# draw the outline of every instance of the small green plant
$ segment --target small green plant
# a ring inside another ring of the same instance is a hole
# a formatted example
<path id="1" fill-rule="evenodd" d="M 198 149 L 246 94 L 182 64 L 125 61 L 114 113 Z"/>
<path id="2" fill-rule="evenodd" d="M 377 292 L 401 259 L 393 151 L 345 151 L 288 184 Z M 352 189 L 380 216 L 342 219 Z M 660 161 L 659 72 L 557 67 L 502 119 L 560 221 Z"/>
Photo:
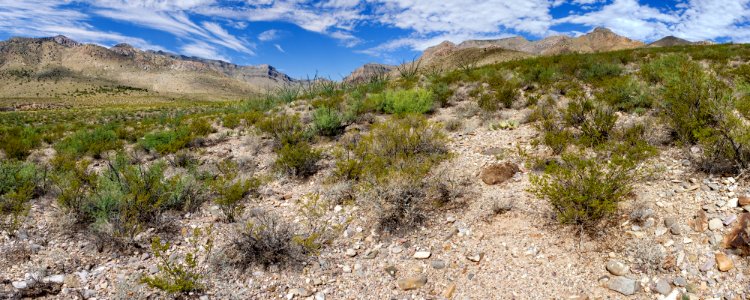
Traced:
<path id="1" fill-rule="evenodd" d="M 490 126 L 490 130 L 511 130 L 515 129 L 519 126 L 519 122 L 515 120 L 504 120 L 497 123 L 491 124 Z"/>
<path id="2" fill-rule="evenodd" d="M 301 142 L 296 144 L 284 144 L 277 152 L 278 156 L 275 163 L 276 167 L 279 170 L 289 175 L 304 178 L 314 174 L 317 170 L 317 162 L 323 157 L 320 151 L 315 149 L 306 142 Z"/>
<path id="3" fill-rule="evenodd" d="M 585 123 L 590 112 L 594 110 L 595 107 L 592 101 L 581 97 L 576 99 L 569 102 L 566 107 L 563 111 L 563 118 L 566 125 L 575 127 L 579 127 Z"/>
<path id="4" fill-rule="evenodd" d="M 39 133 L 31 127 L 27 126 L 22 127 L 0 128 L 0 148 L 8 159 L 24 160 L 30 154 L 31 150 L 38 146 L 42 139 Z"/>
<path id="5" fill-rule="evenodd" d="M 260 130 L 271 135 L 274 139 L 277 147 L 280 147 L 286 144 L 295 144 L 310 140 L 308 132 L 300 121 L 297 115 L 276 114 L 267 117 L 259 121 L 256 125 Z"/>
<path id="6" fill-rule="evenodd" d="M 284 223 L 282 218 L 272 215 L 263 211 L 257 211 L 253 217 L 252 221 L 248 222 L 244 229 L 240 231 L 238 235 L 233 241 L 231 246 L 238 255 L 233 262 L 241 268 L 246 269 L 252 266 L 258 265 L 266 268 L 272 265 L 283 266 L 294 266 L 305 260 L 306 256 L 303 247 L 297 242 L 295 242 L 295 230 L 290 224 Z"/>
<path id="7" fill-rule="evenodd" d="M 92 130 L 80 130 L 67 137 L 58 143 L 55 147 L 58 152 L 69 157 L 78 158 L 84 155 L 89 155 L 95 158 L 101 158 L 102 154 L 107 151 L 119 148 L 121 144 L 115 131 L 111 129 L 101 128 L 97 128 Z"/>
<path id="8" fill-rule="evenodd" d="M 337 110 L 330 108 L 326 107 L 322 107 L 315 110 L 313 114 L 313 127 L 316 132 L 321 135 L 326 136 L 334 136 L 338 135 L 342 133 L 344 128 L 341 114 Z"/>
<path id="9" fill-rule="evenodd" d="M 632 77 L 627 76 L 607 80 L 603 85 L 603 90 L 596 95 L 596 99 L 605 103 L 620 111 L 633 111 L 640 108 L 646 109 L 651 108 L 652 104 L 651 99 L 642 86 Z"/>
<path id="10" fill-rule="evenodd" d="M 564 224 L 574 224 L 589 228 L 601 220 L 610 216 L 617 210 L 619 202 L 623 201 L 631 192 L 638 177 L 634 161 L 623 157 L 613 156 L 608 158 L 596 157 L 589 158 L 578 154 L 564 154 L 560 162 L 555 162 L 548 165 L 543 175 L 531 177 L 532 186 L 529 191 L 538 197 L 547 200 L 556 212 L 558 221 Z"/>
<path id="11" fill-rule="evenodd" d="M 586 145 L 595 146 L 605 142 L 608 140 L 618 118 L 609 107 L 599 106 L 591 111 L 587 116 L 580 128 L 581 130 L 581 139 Z"/>
<path id="12" fill-rule="evenodd" d="M 42 179 L 37 167 L 32 164 L 11 160 L 5 161 L 0 161 L 0 229 L 5 230 L 12 234 L 19 228 L 28 214 L 30 207 L 30 201 L 38 191 Z"/>
<path id="13" fill-rule="evenodd" d="M 228 159 L 221 162 L 217 165 L 220 174 L 211 182 L 212 190 L 218 196 L 213 200 L 220 208 L 228 222 L 234 222 L 236 216 L 243 208 L 240 202 L 248 195 L 256 192 L 261 184 L 261 180 L 255 177 L 248 179 L 239 178 L 239 172 L 237 164 L 233 161 Z"/>
<path id="14" fill-rule="evenodd" d="M 330 208 L 329 202 L 322 199 L 319 194 L 309 194 L 299 200 L 299 212 L 303 219 L 302 224 L 305 234 L 298 234 L 293 237 L 293 242 L 302 247 L 304 253 L 318 255 L 323 246 L 330 243 L 340 231 L 346 227 L 346 224 L 335 224 L 325 217 Z"/>
<path id="15" fill-rule="evenodd" d="M 149 286 L 166 292 L 172 294 L 184 294 L 203 291 L 206 287 L 203 282 L 205 275 L 200 271 L 199 264 L 199 256 L 204 256 L 206 261 L 213 248 L 213 243 L 212 228 L 210 227 L 203 232 L 200 228 L 195 228 L 189 241 L 191 248 L 184 256 L 183 261 L 178 261 L 167 254 L 171 246 L 170 242 L 162 242 L 160 238 L 156 237 L 152 240 L 151 247 L 154 256 L 158 261 L 159 274 L 152 276 L 142 276 L 141 281 Z M 204 243 L 200 243 L 200 239 L 205 235 L 207 238 Z"/>

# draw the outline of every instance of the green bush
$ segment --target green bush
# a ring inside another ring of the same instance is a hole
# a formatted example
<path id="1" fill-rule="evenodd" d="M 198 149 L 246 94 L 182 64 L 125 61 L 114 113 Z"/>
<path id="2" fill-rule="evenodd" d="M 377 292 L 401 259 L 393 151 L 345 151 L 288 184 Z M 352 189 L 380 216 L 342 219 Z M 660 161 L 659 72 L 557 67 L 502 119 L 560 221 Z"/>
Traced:
<path id="1" fill-rule="evenodd" d="M 227 221 L 232 222 L 236 219 L 234 218 L 243 207 L 240 202 L 249 194 L 256 193 L 261 184 L 260 179 L 254 177 L 249 179 L 240 178 L 237 164 L 231 160 L 227 159 L 219 163 L 217 167 L 220 173 L 217 177 L 211 184 L 213 192 L 217 195 L 214 201 L 221 209 Z"/>
<path id="2" fill-rule="evenodd" d="M 180 185 L 180 177 L 166 178 L 164 174 L 164 163 L 157 163 L 147 167 L 131 163 L 125 155 L 118 154 L 116 158 L 108 163 L 108 168 L 100 174 L 91 174 L 86 171 L 87 162 L 79 163 L 73 170 L 61 171 L 54 179 L 60 191 L 58 202 L 63 208 L 74 216 L 79 223 L 91 225 L 96 233 L 127 243 L 132 242 L 134 237 L 148 226 L 156 226 L 161 220 L 162 213 L 171 207 L 179 207 L 181 203 L 185 203 L 190 191 L 196 191 Z"/>
<path id="3" fill-rule="evenodd" d="M 151 133 L 147 134 L 139 143 L 142 148 L 162 154 L 174 153 L 189 146 L 191 142 L 195 141 L 198 138 L 203 137 L 215 131 L 210 123 L 204 119 L 196 119 L 189 123 L 185 122 L 178 122 L 175 128 Z"/>
<path id="4" fill-rule="evenodd" d="M 607 80 L 603 85 L 603 90 L 596 94 L 596 99 L 603 102 L 620 111 L 634 111 L 635 109 L 642 108 L 647 109 L 652 107 L 652 100 L 641 85 L 633 78 L 629 76 L 625 76 Z"/>
<path id="5" fill-rule="evenodd" d="M 408 225 L 417 223 L 423 220 L 423 211 L 428 207 L 427 194 L 427 186 L 423 180 L 436 164 L 450 157 L 446 145 L 447 139 L 438 127 L 420 116 L 412 116 L 402 119 L 395 119 L 373 125 L 370 132 L 352 143 L 346 145 L 336 153 L 336 166 L 335 175 L 342 179 L 354 181 L 357 201 L 377 212 L 376 219 L 381 229 L 390 230 L 412 228 Z"/>
<path id="6" fill-rule="evenodd" d="M 151 287 L 159 289 L 171 294 L 187 294 L 193 292 L 199 292 L 205 289 L 205 284 L 201 283 L 206 275 L 202 273 L 198 264 L 199 260 L 199 256 L 203 251 L 206 258 L 210 256 L 213 245 L 212 229 L 210 227 L 205 233 L 207 239 L 205 243 L 199 243 L 199 239 L 205 234 L 198 228 L 193 230 L 193 234 L 189 241 L 191 245 L 191 249 L 184 257 L 181 262 L 173 258 L 167 253 L 172 245 L 168 242 L 163 243 L 159 237 L 155 237 L 152 241 L 151 246 L 151 250 L 158 261 L 158 266 L 160 273 L 152 276 L 142 276 L 141 281 Z"/>
<path id="7" fill-rule="evenodd" d="M 100 127 L 92 130 L 80 130 L 65 138 L 56 144 L 55 147 L 59 154 L 65 155 L 69 157 L 78 158 L 85 155 L 89 155 L 95 158 L 101 158 L 101 155 L 107 151 L 116 149 L 121 146 L 117 133 L 113 130 Z"/>
<path id="8" fill-rule="evenodd" d="M 317 170 L 317 162 L 323 157 L 320 151 L 316 150 L 306 142 L 301 142 L 296 144 L 284 144 L 277 152 L 278 156 L 275 163 L 277 169 L 289 175 L 304 178 L 314 174 Z"/>
<path id="9" fill-rule="evenodd" d="M 489 112 L 496 111 L 502 108 L 510 108 L 517 98 L 518 96 L 518 86 L 515 82 L 508 81 L 499 76 L 491 78 L 488 82 L 489 88 L 489 93 L 485 93 L 481 95 L 478 101 L 479 108 Z"/>
<path id="10" fill-rule="evenodd" d="M 679 76 L 678 72 L 684 66 L 693 66 L 696 64 L 690 60 L 686 55 L 664 55 L 666 56 L 661 56 L 647 63 L 641 65 L 640 72 L 641 77 L 647 82 L 652 83 L 664 83 L 668 81 L 675 80 L 676 77 Z"/>
<path id="11" fill-rule="evenodd" d="M 0 128 L 0 148 L 5 154 L 8 159 L 24 160 L 30 154 L 31 150 L 38 146 L 42 140 L 40 134 L 31 127 L 25 126 L 23 127 Z"/>
<path id="12" fill-rule="evenodd" d="M 277 115 L 272 115 L 265 118 L 258 122 L 256 125 L 260 130 L 271 135 L 274 139 L 278 148 L 286 144 L 295 144 L 307 141 L 310 139 L 309 133 L 300 121 L 298 115 L 292 115 L 281 114 Z"/>
<path id="13" fill-rule="evenodd" d="M 12 234 L 19 228 L 28 214 L 30 207 L 30 201 L 35 195 L 39 193 L 38 188 L 43 180 L 36 166 L 32 164 L 13 160 L 4 160 L 0 162 L 0 230 L 5 230 Z"/>
<path id="14" fill-rule="evenodd" d="M 378 94 L 371 95 L 368 101 L 372 103 L 376 110 L 381 113 L 404 115 L 402 114 L 413 113 L 424 114 L 432 111 L 434 107 L 434 97 L 431 91 L 418 88 L 417 89 L 405 90 L 387 90 Z"/>
<path id="15" fill-rule="evenodd" d="M 337 110 L 326 107 L 322 107 L 315 110 L 313 114 L 313 127 L 316 132 L 321 135 L 326 136 L 334 136 L 338 135 L 342 133 L 344 128 L 341 114 Z"/>
<path id="16" fill-rule="evenodd" d="M 623 201 L 631 193 L 634 184 L 638 178 L 635 163 L 631 160 L 616 156 L 608 158 L 596 157 L 589 158 L 573 154 L 565 154 L 560 161 L 548 165 L 543 175 L 530 177 L 532 186 L 529 191 L 538 197 L 547 201 L 557 214 L 557 218 L 561 223 L 580 225 L 587 228 L 598 223 L 602 219 L 612 216 L 617 210 L 619 202 Z"/>
<path id="17" fill-rule="evenodd" d="M 450 87 L 447 83 L 438 81 L 440 82 L 435 82 L 429 85 L 429 89 L 433 96 L 433 102 L 438 103 L 440 107 L 445 107 L 448 105 L 448 101 L 453 94 L 454 94 L 454 90 L 450 88 Z"/>
<path id="18" fill-rule="evenodd" d="M 578 127 L 584 124 L 588 118 L 588 114 L 595 109 L 594 103 L 590 100 L 581 97 L 576 99 L 569 102 L 563 112 L 563 119 L 568 126 Z"/>
<path id="19" fill-rule="evenodd" d="M 580 127 L 582 133 L 581 135 L 581 139 L 586 145 L 595 146 L 603 143 L 608 140 L 618 118 L 610 108 L 599 106 L 589 113 L 586 119 Z"/>

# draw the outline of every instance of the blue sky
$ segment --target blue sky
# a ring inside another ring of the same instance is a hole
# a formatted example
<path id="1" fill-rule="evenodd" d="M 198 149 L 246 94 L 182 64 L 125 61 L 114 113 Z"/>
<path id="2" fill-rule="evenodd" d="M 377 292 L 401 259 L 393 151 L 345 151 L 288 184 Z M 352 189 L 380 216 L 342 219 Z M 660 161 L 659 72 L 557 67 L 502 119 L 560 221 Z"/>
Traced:
<path id="1" fill-rule="evenodd" d="M 652 41 L 667 35 L 673 35 L 694 41 L 701 40 L 750 42 L 750 0 L 422 0 L 191 0 L 0 0 L 0 40 L 15 36 L 41 37 L 63 34 L 79 41 L 109 46 L 125 42 L 144 49 L 162 50 L 186 55 L 225 60 L 242 65 L 270 64 L 294 77 L 300 78 L 317 75 L 338 79 L 366 62 L 397 63 L 414 58 L 424 49 L 445 40 L 458 42 L 469 39 L 488 39 L 520 35 L 532 40 L 559 34 L 580 35 L 598 26 L 608 27 L 619 34 L 644 41 Z"/>

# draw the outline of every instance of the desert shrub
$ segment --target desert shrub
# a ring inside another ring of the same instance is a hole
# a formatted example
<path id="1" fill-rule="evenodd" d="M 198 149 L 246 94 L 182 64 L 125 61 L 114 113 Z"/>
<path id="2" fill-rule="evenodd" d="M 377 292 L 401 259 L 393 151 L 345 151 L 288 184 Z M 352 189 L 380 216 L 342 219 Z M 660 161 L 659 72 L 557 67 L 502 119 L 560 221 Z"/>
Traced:
<path id="1" fill-rule="evenodd" d="M 302 247 L 303 254 L 308 254 L 317 255 L 324 246 L 331 243 L 342 230 L 346 228 L 348 221 L 342 223 L 336 224 L 325 216 L 330 209 L 330 202 L 325 200 L 318 194 L 307 194 L 298 203 L 298 210 L 299 214 L 302 218 L 301 224 L 303 234 L 296 234 L 293 238 L 293 242 Z"/>
<path id="2" fill-rule="evenodd" d="M 141 281 L 149 286 L 166 292 L 172 294 L 186 294 L 192 292 L 198 292 L 204 290 L 206 285 L 201 282 L 206 277 L 201 271 L 199 265 L 199 255 L 204 254 L 204 261 L 210 255 L 213 245 L 212 229 L 208 228 L 205 233 L 207 240 L 203 243 L 199 243 L 199 239 L 201 239 L 204 234 L 200 228 L 195 228 L 189 241 L 191 247 L 181 261 L 171 257 L 168 253 L 172 244 L 168 242 L 162 242 L 159 237 L 155 237 L 152 241 L 151 246 L 151 250 L 157 262 L 160 273 L 152 276 L 142 276 Z"/>
<path id="3" fill-rule="evenodd" d="M 38 146 L 42 140 L 40 134 L 31 127 L 25 126 L 23 127 L 0 128 L 0 148 L 5 154 L 6 158 L 11 159 L 24 160 L 30 154 L 31 150 Z"/>
<path id="4" fill-rule="evenodd" d="M 189 146 L 191 142 L 210 133 L 215 132 L 210 123 L 205 119 L 196 119 L 189 123 L 185 121 L 180 122 L 173 128 L 167 130 L 150 133 L 145 136 L 139 143 L 141 147 L 147 150 L 154 151 L 161 154 L 174 153 Z"/>
<path id="5" fill-rule="evenodd" d="M 223 116 L 222 121 L 222 125 L 227 128 L 234 129 L 238 127 L 241 123 L 241 116 L 238 114 L 227 114 Z"/>
<path id="6" fill-rule="evenodd" d="M 576 127 L 582 126 L 588 118 L 588 116 L 595 108 L 594 103 L 590 100 L 582 97 L 570 101 L 567 105 L 563 111 L 563 119 L 566 125 Z"/>
<path id="7" fill-rule="evenodd" d="M 518 97 L 518 85 L 514 82 L 506 80 L 499 76 L 488 79 L 489 93 L 482 94 L 479 99 L 478 102 L 479 107 L 486 111 L 496 111 L 502 108 L 510 108 Z"/>
<path id="8" fill-rule="evenodd" d="M 260 179 L 255 177 L 249 179 L 241 178 L 237 164 L 233 161 L 228 159 L 220 162 L 217 166 L 220 174 L 212 181 L 211 186 L 213 192 L 216 196 L 214 201 L 221 209 L 227 221 L 234 222 L 236 214 L 244 208 L 240 202 L 247 196 L 251 194 L 256 193 L 261 184 Z"/>
<path id="9" fill-rule="evenodd" d="M 590 112 L 581 126 L 581 138 L 582 142 L 588 145 L 593 146 L 606 142 L 609 138 L 618 118 L 609 107 L 599 106 L 594 109 Z"/>
<path id="10" fill-rule="evenodd" d="M 278 156 L 275 163 L 277 169 L 289 175 L 303 178 L 314 174 L 317 170 L 317 162 L 323 157 L 320 151 L 316 150 L 306 142 L 301 142 L 296 144 L 292 144 L 288 143 L 283 145 L 277 152 Z"/>
<path id="11" fill-rule="evenodd" d="M 342 133 L 344 128 L 341 114 L 337 110 L 330 108 L 326 107 L 322 107 L 315 110 L 313 114 L 313 129 L 319 134 L 325 136 L 335 136 Z"/>
<path id="12" fill-rule="evenodd" d="M 258 122 L 256 125 L 261 131 L 271 135 L 274 139 L 277 147 L 280 147 L 286 144 L 297 144 L 309 140 L 310 137 L 308 132 L 300 121 L 299 116 L 295 115 L 278 114 L 269 116 Z"/>
<path id="13" fill-rule="evenodd" d="M 145 226 L 158 226 L 161 220 L 162 213 L 169 208 L 186 202 L 185 197 L 189 196 L 184 187 L 180 187 L 178 177 L 166 178 L 164 174 L 164 163 L 156 163 L 148 167 L 131 163 L 126 155 L 118 154 L 116 158 L 108 163 L 107 169 L 98 174 L 91 174 L 86 171 L 86 164 L 79 164 L 74 168 L 56 176 L 55 181 L 60 191 L 58 202 L 63 208 L 74 216 L 79 223 L 89 225 L 97 233 L 129 244 L 137 234 L 143 231 Z"/>
<path id="14" fill-rule="evenodd" d="M 337 158 L 335 174 L 340 178 L 354 181 L 357 201 L 378 212 L 376 219 L 381 229 L 392 230 L 403 228 L 409 228 L 408 224 L 418 223 L 422 220 L 423 210 L 427 209 L 427 186 L 423 180 L 434 165 L 450 157 L 445 144 L 447 140 L 438 127 L 420 116 L 410 116 L 410 117 L 374 124 L 370 132 L 348 144 L 336 154 Z"/>
<path id="15" fill-rule="evenodd" d="M 433 96 L 433 102 L 438 103 L 441 107 L 445 107 L 448 105 L 448 101 L 453 94 L 454 94 L 454 90 L 450 88 L 448 84 L 444 82 L 438 81 L 439 82 L 434 82 L 430 84 L 429 89 Z"/>
<path id="16" fill-rule="evenodd" d="M 672 80 L 678 75 L 677 72 L 685 65 L 691 66 L 696 63 L 690 61 L 688 57 L 684 55 L 664 55 L 666 56 L 661 56 L 647 63 L 641 65 L 640 71 L 640 75 L 646 82 L 653 83 L 663 83 L 667 81 Z"/>
<path id="17" fill-rule="evenodd" d="M 80 130 L 65 138 L 56 144 L 55 147 L 58 153 L 71 157 L 78 158 L 85 155 L 89 155 L 99 159 L 103 153 L 107 151 L 119 148 L 121 144 L 115 131 L 110 129 L 100 127 L 92 130 Z"/>
<path id="18" fill-rule="evenodd" d="M 600 80 L 606 78 L 619 76 L 622 72 L 622 67 L 618 64 L 605 61 L 601 61 L 594 59 L 587 59 L 577 74 L 579 79 L 586 81 Z"/>
<path id="19" fill-rule="evenodd" d="M 252 266 L 261 266 L 266 268 L 272 265 L 283 266 L 293 266 L 302 262 L 306 257 L 303 247 L 299 244 L 295 242 L 295 229 L 289 224 L 282 222 L 283 219 L 262 211 L 256 211 L 251 221 L 249 221 L 243 230 L 240 230 L 238 236 L 233 240 L 231 248 L 235 254 L 233 261 L 234 264 L 242 268 L 246 269 Z"/>
<path id="20" fill-rule="evenodd" d="M 43 179 L 41 173 L 35 165 L 13 160 L 4 160 L 0 162 L 0 229 L 5 230 L 10 233 L 14 233 L 20 226 L 28 214 L 30 207 L 30 200 L 36 195 L 40 194 L 39 188 Z"/>
<path id="21" fill-rule="evenodd" d="M 432 111 L 434 106 L 434 97 L 431 91 L 418 88 L 417 89 L 405 90 L 387 90 L 378 94 L 371 95 L 368 101 L 375 107 L 376 111 L 389 114 L 397 114 L 401 115 L 409 113 L 413 113 L 424 114 Z"/>
<path id="22" fill-rule="evenodd" d="M 550 148 L 553 155 L 559 155 L 565 151 L 571 143 L 574 137 L 572 133 L 561 123 L 555 119 L 548 119 L 542 121 L 537 127 L 541 132 L 541 137 L 540 142 Z"/>
<path id="23" fill-rule="evenodd" d="M 555 67 L 547 64 L 537 64 L 528 68 L 524 68 L 521 76 L 526 84 L 530 84 L 535 83 L 545 86 L 549 85 L 557 80 L 559 76 L 558 71 Z"/>
<path id="24" fill-rule="evenodd" d="M 634 184 L 638 178 L 635 162 L 624 157 L 614 156 L 608 158 L 596 157 L 588 157 L 578 154 L 563 154 L 560 161 L 548 164 L 543 175 L 530 177 L 532 186 L 529 191 L 538 197 L 547 201 L 553 208 L 559 221 L 564 224 L 574 224 L 589 227 L 610 216 L 617 210 L 619 202 L 623 201 L 632 190 Z"/>
<path id="25" fill-rule="evenodd" d="M 455 118 L 456 119 L 452 119 L 445 121 L 445 129 L 449 131 L 454 132 L 459 130 L 463 127 L 463 123 L 461 119 Z"/>
<path id="26" fill-rule="evenodd" d="M 603 90 L 596 94 L 596 99 L 603 102 L 620 111 L 632 111 L 638 108 L 651 108 L 652 104 L 652 100 L 639 83 L 630 76 L 626 76 L 608 80 L 603 85 Z"/>
<path id="27" fill-rule="evenodd" d="M 744 64 L 737 67 L 737 68 L 732 71 L 732 73 L 739 82 L 750 83 L 750 64 Z"/>

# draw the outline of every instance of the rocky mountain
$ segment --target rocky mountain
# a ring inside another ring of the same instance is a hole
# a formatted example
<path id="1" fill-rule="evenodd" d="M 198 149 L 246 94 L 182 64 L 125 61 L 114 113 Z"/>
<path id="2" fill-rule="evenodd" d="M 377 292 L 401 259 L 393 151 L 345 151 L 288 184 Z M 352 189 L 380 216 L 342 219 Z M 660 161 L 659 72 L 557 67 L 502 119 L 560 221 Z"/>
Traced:
<path id="1" fill-rule="evenodd" d="M 292 82 L 293 79 L 268 65 L 250 66 L 242 66 L 222 61 L 190 57 L 159 51 L 144 51 L 127 44 L 121 44 L 108 48 L 97 45 L 80 43 L 63 36 L 45 38 L 14 38 L 0 42 L 0 75 L 3 79 L 0 85 L 0 97 L 42 97 L 57 98 L 71 96 L 77 92 L 95 90 L 120 86 L 140 91 L 148 91 L 148 96 L 186 97 L 200 99 L 230 99 L 247 97 L 248 94 Z M 16 87 L 12 91 L 2 87 L 8 85 Z"/>
<path id="2" fill-rule="evenodd" d="M 396 70 L 397 66 L 382 64 L 373 63 L 369 63 L 360 67 L 355 70 L 349 75 L 344 78 L 343 81 L 349 83 L 360 83 L 368 81 L 371 78 L 384 75 Z"/>
<path id="3" fill-rule="evenodd" d="M 648 47 L 668 47 L 673 46 L 696 45 L 711 45 L 715 43 L 711 41 L 701 41 L 693 42 L 673 36 L 668 36 L 661 39 L 648 44 Z"/>
<path id="4" fill-rule="evenodd" d="M 455 47 L 459 49 L 480 48 L 500 48 L 539 55 L 549 55 L 575 52 L 584 53 L 610 51 L 643 47 L 644 43 L 620 36 L 608 29 L 604 28 L 596 28 L 590 33 L 577 37 L 572 37 L 560 35 L 548 37 L 544 39 L 536 41 L 530 41 L 522 37 L 513 37 L 494 40 L 474 40 L 464 41 Z M 429 53 L 433 50 L 429 49 L 424 52 Z"/>

